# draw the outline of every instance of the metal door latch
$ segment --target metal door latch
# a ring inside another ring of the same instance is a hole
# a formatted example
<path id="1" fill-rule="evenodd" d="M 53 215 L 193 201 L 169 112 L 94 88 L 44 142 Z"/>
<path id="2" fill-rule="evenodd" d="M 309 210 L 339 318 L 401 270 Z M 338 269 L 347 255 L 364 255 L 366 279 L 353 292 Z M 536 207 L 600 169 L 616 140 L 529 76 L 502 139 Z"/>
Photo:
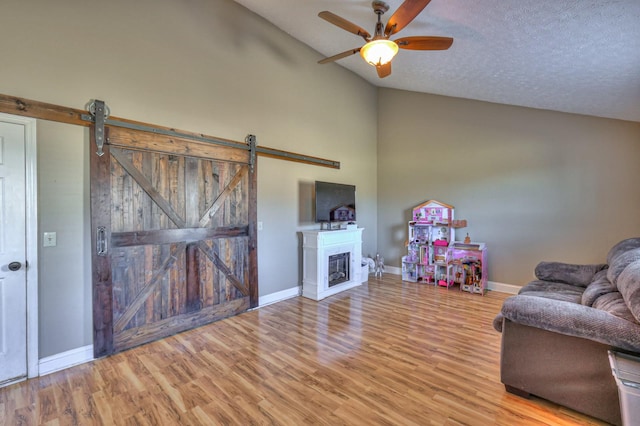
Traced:
<path id="1" fill-rule="evenodd" d="M 106 256 L 108 247 L 107 244 L 107 236 L 106 227 L 102 226 L 98 226 L 96 232 L 96 252 L 98 256 Z"/>

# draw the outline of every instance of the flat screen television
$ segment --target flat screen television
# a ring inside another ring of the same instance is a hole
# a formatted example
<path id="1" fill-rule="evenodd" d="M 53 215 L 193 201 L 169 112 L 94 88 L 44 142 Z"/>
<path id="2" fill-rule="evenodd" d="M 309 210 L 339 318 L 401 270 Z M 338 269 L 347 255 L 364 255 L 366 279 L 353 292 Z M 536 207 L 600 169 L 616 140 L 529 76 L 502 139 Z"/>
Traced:
<path id="1" fill-rule="evenodd" d="M 352 185 L 315 181 L 315 222 L 351 222 L 356 220 L 356 208 L 355 197 L 356 187 Z"/>

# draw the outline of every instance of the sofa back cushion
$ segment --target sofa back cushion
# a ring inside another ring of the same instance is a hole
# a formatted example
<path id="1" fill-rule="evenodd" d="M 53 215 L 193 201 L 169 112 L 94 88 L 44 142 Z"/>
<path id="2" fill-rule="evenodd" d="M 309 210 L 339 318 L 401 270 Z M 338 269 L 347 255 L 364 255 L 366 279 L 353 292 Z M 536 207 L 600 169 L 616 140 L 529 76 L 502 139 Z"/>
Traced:
<path id="1" fill-rule="evenodd" d="M 610 282 L 607 277 L 607 270 L 602 270 L 595 275 L 593 280 L 586 288 L 581 297 L 581 303 L 586 306 L 593 307 L 594 302 L 602 295 L 618 291 L 615 285 Z"/>
<path id="2" fill-rule="evenodd" d="M 610 282 L 617 286 L 617 281 L 619 276 L 628 265 L 636 261 L 640 260 L 640 248 L 634 248 L 621 253 L 617 253 L 613 258 L 609 266 L 607 276 Z"/>
<path id="3" fill-rule="evenodd" d="M 640 322 L 640 260 L 636 260 L 628 265 L 619 275 L 616 285 L 622 296 L 628 308 L 634 316 L 636 320 Z"/>
<path id="4" fill-rule="evenodd" d="M 604 269 L 608 265 L 602 264 L 590 264 L 586 265 L 557 262 L 541 261 L 536 267 L 534 272 L 536 277 L 542 281 L 565 283 L 581 287 L 587 287 L 592 281 L 596 273 Z"/>
<path id="5" fill-rule="evenodd" d="M 624 300 L 620 292 L 616 291 L 610 293 L 604 294 L 596 299 L 593 304 L 593 308 L 604 311 L 633 323 L 637 323 L 638 321 L 629 309 Z"/>
<path id="6" fill-rule="evenodd" d="M 614 261 L 615 257 L 632 249 L 640 248 L 640 238 L 630 238 L 621 241 L 613 246 L 608 253 L 607 258 L 607 264 L 611 265 Z"/>

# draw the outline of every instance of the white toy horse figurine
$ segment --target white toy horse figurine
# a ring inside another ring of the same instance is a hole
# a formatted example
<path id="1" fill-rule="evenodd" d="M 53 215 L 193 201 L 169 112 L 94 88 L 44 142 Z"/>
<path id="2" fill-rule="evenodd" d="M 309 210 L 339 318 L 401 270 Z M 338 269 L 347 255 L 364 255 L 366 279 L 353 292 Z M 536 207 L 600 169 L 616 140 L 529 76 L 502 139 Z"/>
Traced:
<path id="1" fill-rule="evenodd" d="M 376 278 L 381 278 L 383 274 L 384 270 L 384 258 L 382 257 L 378 254 L 376 254 L 375 259 L 375 274 L 374 274 Z"/>

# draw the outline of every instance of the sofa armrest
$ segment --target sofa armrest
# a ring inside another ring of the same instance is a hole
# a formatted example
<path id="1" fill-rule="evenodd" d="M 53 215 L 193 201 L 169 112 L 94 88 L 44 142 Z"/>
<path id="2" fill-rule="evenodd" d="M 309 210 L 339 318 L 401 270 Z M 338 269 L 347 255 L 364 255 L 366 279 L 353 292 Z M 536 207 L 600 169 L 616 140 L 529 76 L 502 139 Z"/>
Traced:
<path id="1" fill-rule="evenodd" d="M 585 287 L 591 283 L 596 273 L 606 268 L 607 264 L 592 264 L 586 265 L 570 264 L 558 262 L 540 262 L 535 269 L 535 274 L 538 279 L 543 281 L 560 282 Z"/>
<path id="2" fill-rule="evenodd" d="M 501 333 L 503 330 L 503 325 L 504 317 L 502 313 L 500 312 L 494 319 L 492 323 L 494 329 L 499 332 Z"/>
<path id="3" fill-rule="evenodd" d="M 513 322 L 562 334 L 591 340 L 618 348 L 636 352 L 640 352 L 640 325 L 620 318 L 601 310 L 569 302 L 528 295 L 524 294 L 507 298 L 502 305 L 501 316 Z"/>

